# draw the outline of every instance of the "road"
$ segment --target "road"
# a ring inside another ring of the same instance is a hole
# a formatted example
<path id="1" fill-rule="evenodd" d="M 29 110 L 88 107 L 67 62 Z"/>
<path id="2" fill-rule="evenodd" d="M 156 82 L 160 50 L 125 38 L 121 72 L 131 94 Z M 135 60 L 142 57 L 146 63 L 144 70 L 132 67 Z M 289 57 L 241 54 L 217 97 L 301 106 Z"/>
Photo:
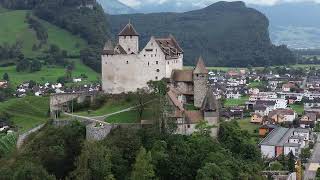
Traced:
<path id="1" fill-rule="evenodd" d="M 314 147 L 314 150 L 310 159 L 306 166 L 306 169 L 304 175 L 304 180 L 314 180 L 316 176 L 316 174 L 317 168 L 320 162 L 320 136 L 319 134 L 317 135 L 318 137 Z"/>

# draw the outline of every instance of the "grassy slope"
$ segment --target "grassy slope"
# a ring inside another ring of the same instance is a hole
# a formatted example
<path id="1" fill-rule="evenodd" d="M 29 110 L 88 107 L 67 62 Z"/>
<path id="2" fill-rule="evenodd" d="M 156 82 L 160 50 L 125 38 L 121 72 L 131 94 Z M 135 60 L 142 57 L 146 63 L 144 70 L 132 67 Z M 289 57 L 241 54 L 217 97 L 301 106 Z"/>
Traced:
<path id="1" fill-rule="evenodd" d="M 12 84 L 16 85 L 29 80 L 35 80 L 35 81 L 40 83 L 51 82 L 56 82 L 58 77 L 63 76 L 65 73 L 65 69 L 61 67 L 42 67 L 42 70 L 37 72 L 32 73 L 24 72 L 16 72 L 15 67 L 16 66 L 12 66 L 8 67 L 0 67 L 0 75 L 4 74 L 5 72 L 9 74 L 10 80 Z M 79 76 L 83 73 L 87 75 L 88 77 L 87 81 L 94 81 L 98 80 L 100 75 L 79 61 L 75 61 L 75 69 L 73 72 L 73 76 L 75 77 Z"/>
<path id="2" fill-rule="evenodd" d="M 4 9 L 0 9 L 0 44 L 6 43 L 13 44 L 18 40 L 22 42 L 23 48 L 23 53 L 28 57 L 32 57 L 41 54 L 41 51 L 47 49 L 50 44 L 57 44 L 60 48 L 68 51 L 68 53 L 74 54 L 78 54 L 81 48 L 85 47 L 86 43 L 85 41 L 78 37 L 45 21 L 41 20 L 42 24 L 47 28 L 48 32 L 48 41 L 47 45 L 40 50 L 36 51 L 32 51 L 33 44 L 38 43 L 34 32 L 28 28 L 28 24 L 25 22 L 25 18 L 27 11 L 21 10 L 11 11 Z M 49 81 L 50 82 L 56 82 L 57 78 L 65 73 L 64 68 L 60 67 L 56 67 L 52 68 L 44 67 L 40 72 L 32 73 L 19 73 L 15 71 L 15 66 L 11 66 L 9 67 L 0 67 L 0 78 L 6 72 L 8 73 L 11 80 L 14 85 L 16 85 L 22 82 L 31 80 L 35 80 L 42 83 Z M 73 74 L 74 76 L 78 76 L 83 73 L 87 75 L 89 81 L 94 81 L 98 80 L 100 75 L 89 68 L 80 62 L 80 60 L 75 60 L 76 64 L 75 70 Z M 80 45 L 77 48 L 76 45 Z"/>
<path id="3" fill-rule="evenodd" d="M 47 97 L 34 97 L 28 96 L 30 97 L 26 97 L 17 99 L 12 99 L 8 101 L 0 103 L 0 111 L 3 111 L 7 113 L 12 117 L 10 118 L 19 129 L 19 132 L 25 132 L 25 131 L 45 122 L 48 119 L 47 114 L 49 107 L 49 98 Z"/>
<path id="4" fill-rule="evenodd" d="M 50 44 L 54 44 L 58 45 L 62 49 L 67 50 L 69 53 L 78 54 L 80 48 L 85 46 L 85 41 L 78 37 L 73 35 L 70 33 L 57 27 L 46 22 L 41 20 L 41 21 L 48 30 L 48 41 L 47 45 L 40 50 L 36 51 L 32 51 L 32 46 L 38 43 L 36 36 L 34 31 L 30 29 L 25 17 L 28 11 L 21 10 L 12 11 L 2 12 L 0 15 L 0 44 L 6 43 L 12 44 L 18 41 L 22 41 L 23 52 L 27 57 L 31 57 L 39 54 L 39 52 L 46 49 Z M 79 44 L 79 47 L 76 47 L 76 44 Z"/>

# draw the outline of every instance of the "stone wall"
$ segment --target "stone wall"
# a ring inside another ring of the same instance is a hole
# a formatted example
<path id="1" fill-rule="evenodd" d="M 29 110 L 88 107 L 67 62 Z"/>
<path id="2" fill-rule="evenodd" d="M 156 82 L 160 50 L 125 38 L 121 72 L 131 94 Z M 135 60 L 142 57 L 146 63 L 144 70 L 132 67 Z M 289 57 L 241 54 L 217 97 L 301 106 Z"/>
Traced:
<path id="1" fill-rule="evenodd" d="M 201 108 L 204 98 L 205 98 L 208 86 L 207 85 L 208 79 L 208 75 L 206 74 L 194 74 L 194 106 L 200 108 Z"/>
<path id="2" fill-rule="evenodd" d="M 89 140 L 103 140 L 111 131 L 113 129 L 117 127 L 117 125 L 104 125 L 93 123 L 86 126 L 86 139 Z"/>

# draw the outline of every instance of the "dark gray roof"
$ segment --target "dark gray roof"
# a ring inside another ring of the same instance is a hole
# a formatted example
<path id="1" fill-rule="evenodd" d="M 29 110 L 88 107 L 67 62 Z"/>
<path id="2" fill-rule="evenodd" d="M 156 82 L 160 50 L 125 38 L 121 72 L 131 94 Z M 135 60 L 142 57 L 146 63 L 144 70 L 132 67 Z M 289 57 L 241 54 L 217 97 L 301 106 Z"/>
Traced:
<path id="1" fill-rule="evenodd" d="M 267 137 L 263 139 L 260 143 L 260 145 L 277 146 L 282 146 L 286 143 L 287 143 L 289 138 L 293 133 L 294 129 L 293 128 L 289 129 L 289 128 L 278 127 L 269 133 Z"/>
<path id="2" fill-rule="evenodd" d="M 218 102 L 216 98 L 213 94 L 213 90 L 212 87 L 209 87 L 207 91 L 206 95 L 203 102 L 201 110 L 206 111 L 215 111 L 219 109 L 218 106 Z"/>
<path id="3" fill-rule="evenodd" d="M 196 74 L 208 74 L 209 71 L 207 70 L 204 62 L 203 58 L 200 56 L 197 62 L 197 64 L 195 68 L 193 73 Z"/>
<path id="4" fill-rule="evenodd" d="M 139 36 L 139 35 L 131 23 L 128 23 L 118 35 L 121 36 Z"/>

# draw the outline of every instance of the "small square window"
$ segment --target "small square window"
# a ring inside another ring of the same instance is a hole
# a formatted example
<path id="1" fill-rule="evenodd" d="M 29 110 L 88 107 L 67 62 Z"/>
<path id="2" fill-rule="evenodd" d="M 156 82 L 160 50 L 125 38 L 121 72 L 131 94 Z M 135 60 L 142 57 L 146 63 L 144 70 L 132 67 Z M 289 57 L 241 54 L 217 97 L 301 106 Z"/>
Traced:
<path id="1" fill-rule="evenodd" d="M 187 128 L 190 128 L 190 125 L 187 125 Z"/>
<path id="2" fill-rule="evenodd" d="M 128 52 L 129 51 L 132 49 L 128 48 Z"/>
<path id="3" fill-rule="evenodd" d="M 126 64 L 129 64 L 128 60 L 127 62 L 126 60 Z"/>
<path id="4" fill-rule="evenodd" d="M 156 72 L 160 72 L 159 68 L 158 70 L 157 68 Z"/>
<path id="5" fill-rule="evenodd" d="M 156 64 L 158 64 L 158 61 L 156 61 Z"/>
<path id="6" fill-rule="evenodd" d="M 155 79 L 158 80 L 158 77 L 156 75 Z"/>

